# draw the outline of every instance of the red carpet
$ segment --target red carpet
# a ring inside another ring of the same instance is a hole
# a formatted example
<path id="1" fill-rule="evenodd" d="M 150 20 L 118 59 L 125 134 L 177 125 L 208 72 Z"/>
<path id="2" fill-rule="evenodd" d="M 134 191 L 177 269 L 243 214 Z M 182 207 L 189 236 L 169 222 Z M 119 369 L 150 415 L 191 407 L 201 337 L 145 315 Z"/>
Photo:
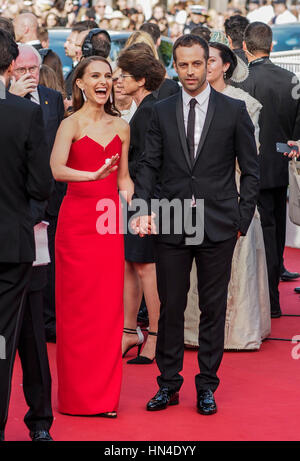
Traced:
<path id="1" fill-rule="evenodd" d="M 53 382 L 53 405 L 55 418 L 51 431 L 53 438 L 58 441 L 129 441 L 133 440 L 152 441 L 234 441 L 295 441 L 299 440 L 300 403 L 299 399 L 300 379 L 300 360 L 292 359 L 292 349 L 296 346 L 288 342 L 266 340 L 258 352 L 225 352 L 220 371 L 221 384 L 215 396 L 219 409 L 218 414 L 208 417 L 198 415 L 195 409 L 195 395 L 194 376 L 197 372 L 195 351 L 186 351 L 183 374 L 185 379 L 180 395 L 180 405 L 155 413 L 145 412 L 146 401 L 153 396 L 157 389 L 156 381 L 157 369 L 155 364 L 141 367 L 125 364 L 129 357 L 124 360 L 123 386 L 118 418 L 114 420 L 95 418 L 63 416 L 57 412 L 56 387 L 55 345 L 49 344 L 49 353 Z M 6 433 L 6 440 L 29 440 L 27 429 L 23 422 L 26 406 L 22 391 L 22 377 L 18 359 L 15 368 L 9 416 Z M 294 335 L 300 335 L 300 317 L 283 317 L 272 321 L 272 330 L 271 337 L 291 339 Z M 296 282 L 281 283 L 281 304 L 284 314 L 300 314 L 300 298 L 293 292 L 294 286 L 300 286 L 300 280 Z M 285 263 L 290 271 L 300 271 L 300 250 L 286 248 Z M 300 356 L 300 348 L 296 356 Z"/>

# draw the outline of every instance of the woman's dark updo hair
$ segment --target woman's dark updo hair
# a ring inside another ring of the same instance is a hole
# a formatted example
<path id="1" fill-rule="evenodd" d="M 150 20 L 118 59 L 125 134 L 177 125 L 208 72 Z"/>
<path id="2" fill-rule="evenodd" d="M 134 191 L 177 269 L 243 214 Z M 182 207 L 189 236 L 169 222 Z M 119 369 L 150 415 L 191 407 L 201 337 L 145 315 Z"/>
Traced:
<path id="1" fill-rule="evenodd" d="M 152 92 L 158 89 L 164 80 L 166 71 L 163 65 L 155 57 L 150 46 L 145 43 L 135 43 L 124 50 L 119 57 L 117 65 L 124 71 L 129 73 L 137 81 L 138 81 L 145 77 L 145 90 Z"/>
<path id="2" fill-rule="evenodd" d="M 84 104 L 84 98 L 82 92 L 76 83 L 76 79 L 82 79 L 87 68 L 92 62 L 97 61 L 103 62 L 107 64 L 112 74 L 112 69 L 110 63 L 104 58 L 100 56 L 92 56 L 82 59 L 75 69 L 72 82 L 73 107 L 73 113 L 79 110 Z M 121 116 L 120 112 L 115 106 L 115 101 L 113 87 L 111 93 L 112 96 L 108 98 L 108 99 L 104 106 L 104 109 L 107 114 L 114 116 Z"/>
<path id="3" fill-rule="evenodd" d="M 222 59 L 223 64 L 225 64 L 229 63 L 230 65 L 226 72 L 226 80 L 230 79 L 237 65 L 237 59 L 235 53 L 227 46 L 221 43 L 217 42 L 209 42 L 209 47 L 219 50 L 221 59 Z"/>

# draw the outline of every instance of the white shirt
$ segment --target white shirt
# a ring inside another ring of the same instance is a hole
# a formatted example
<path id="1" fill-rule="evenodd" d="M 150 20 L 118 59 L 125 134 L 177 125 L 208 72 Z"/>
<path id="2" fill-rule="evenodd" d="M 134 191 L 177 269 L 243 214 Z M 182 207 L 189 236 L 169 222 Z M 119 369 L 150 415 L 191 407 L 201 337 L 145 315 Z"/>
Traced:
<path id="1" fill-rule="evenodd" d="M 182 89 L 183 107 L 183 112 L 185 129 L 186 135 L 187 133 L 188 118 L 190 107 L 190 103 L 191 99 L 196 99 L 197 103 L 195 106 L 195 129 L 194 133 L 195 139 L 195 151 L 194 155 L 196 156 L 202 133 L 207 113 L 209 98 L 211 91 L 211 87 L 207 81 L 207 86 L 199 95 L 194 98 L 187 93 L 184 89 Z M 192 196 L 191 207 L 195 207 L 196 205 L 195 198 L 196 197 Z"/>
<path id="2" fill-rule="evenodd" d="M 187 130 L 188 118 L 190 107 L 190 103 L 191 99 L 196 99 L 197 103 L 195 106 L 195 157 L 197 152 L 197 151 L 203 129 L 204 123 L 206 118 L 209 100 L 209 97 L 211 92 L 211 88 L 208 82 L 206 87 L 199 95 L 194 98 L 187 93 L 183 88 L 182 90 L 183 106 L 183 110 L 185 129 L 187 135 Z"/>
<path id="3" fill-rule="evenodd" d="M 297 22 L 297 19 L 287 8 L 283 13 L 279 14 L 275 19 L 275 24 L 281 24 L 292 23 Z"/>
<path id="4" fill-rule="evenodd" d="M 36 39 L 37 40 L 33 40 L 26 42 L 26 45 L 32 45 L 30 46 L 39 45 L 41 46 L 41 44 L 40 40 Z"/>
<path id="5" fill-rule="evenodd" d="M 31 97 L 31 101 L 37 104 L 40 104 L 39 93 L 38 95 L 38 90 L 36 89 L 37 90 L 33 91 L 30 93 Z"/>
<path id="6" fill-rule="evenodd" d="M 252 11 L 247 14 L 247 17 L 250 23 L 253 22 L 257 21 L 262 22 L 268 25 L 274 16 L 274 10 L 272 6 L 273 5 L 264 5 L 259 8 Z"/>
<path id="7" fill-rule="evenodd" d="M 134 100 L 132 100 L 132 103 L 129 109 L 128 110 L 124 110 L 120 111 L 121 113 L 121 118 L 127 122 L 128 123 L 129 123 L 134 114 L 137 109 L 137 106 Z"/>

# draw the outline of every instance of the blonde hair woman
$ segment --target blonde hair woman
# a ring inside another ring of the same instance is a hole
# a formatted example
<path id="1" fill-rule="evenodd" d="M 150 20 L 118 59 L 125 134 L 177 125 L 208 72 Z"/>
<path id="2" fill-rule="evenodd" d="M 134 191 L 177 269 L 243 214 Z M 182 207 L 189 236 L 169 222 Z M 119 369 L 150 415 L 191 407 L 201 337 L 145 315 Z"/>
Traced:
<path id="1" fill-rule="evenodd" d="M 146 43 L 151 49 L 155 58 L 159 60 L 159 58 L 158 53 L 152 38 L 151 35 L 144 31 L 137 31 L 130 35 L 125 45 L 125 49 L 129 48 L 132 45 L 136 43 Z"/>

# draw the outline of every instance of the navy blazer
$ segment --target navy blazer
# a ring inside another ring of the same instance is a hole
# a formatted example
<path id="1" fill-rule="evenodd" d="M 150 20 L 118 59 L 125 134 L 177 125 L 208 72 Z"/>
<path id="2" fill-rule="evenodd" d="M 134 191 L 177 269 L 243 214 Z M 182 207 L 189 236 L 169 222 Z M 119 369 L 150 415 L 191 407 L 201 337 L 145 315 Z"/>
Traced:
<path id="1" fill-rule="evenodd" d="M 64 107 L 62 95 L 57 91 L 46 87 L 42 85 L 38 85 L 38 92 L 40 100 L 40 106 L 42 110 L 47 144 L 49 149 L 48 153 L 49 159 L 54 143 L 57 131 L 60 124 L 64 117 Z M 60 206 L 66 190 L 66 185 L 67 184 L 55 181 L 54 189 L 48 202 L 47 213 L 51 216 L 57 216 L 59 211 Z"/>

